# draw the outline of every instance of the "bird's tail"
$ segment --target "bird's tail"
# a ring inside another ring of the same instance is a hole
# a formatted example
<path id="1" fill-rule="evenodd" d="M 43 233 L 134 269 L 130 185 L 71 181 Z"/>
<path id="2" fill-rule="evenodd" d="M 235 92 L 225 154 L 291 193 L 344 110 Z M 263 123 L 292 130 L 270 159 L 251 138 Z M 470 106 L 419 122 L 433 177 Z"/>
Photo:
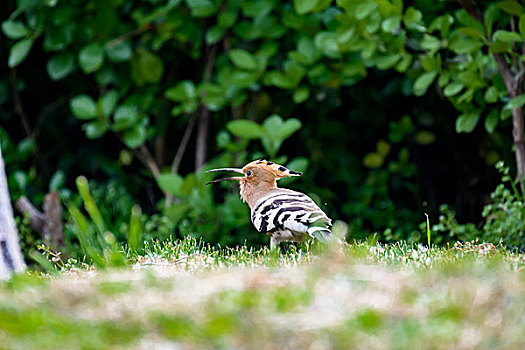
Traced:
<path id="1" fill-rule="evenodd" d="M 331 231 L 327 228 L 313 226 L 313 227 L 308 228 L 307 233 L 312 237 L 316 239 L 320 242 L 324 244 L 334 243 L 338 243 L 341 241 L 334 235 L 333 235 Z"/>

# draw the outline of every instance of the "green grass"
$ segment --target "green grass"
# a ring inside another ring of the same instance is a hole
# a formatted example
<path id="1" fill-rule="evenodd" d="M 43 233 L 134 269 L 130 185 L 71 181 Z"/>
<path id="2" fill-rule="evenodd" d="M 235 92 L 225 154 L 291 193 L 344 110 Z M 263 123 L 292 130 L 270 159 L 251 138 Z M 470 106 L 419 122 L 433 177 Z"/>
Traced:
<path id="1" fill-rule="evenodd" d="M 525 348 L 525 295 L 524 256 L 489 244 L 465 243 L 446 248 L 415 246 L 399 243 L 389 245 L 358 243 L 340 249 L 324 250 L 316 246 L 286 246 L 280 254 L 245 247 L 231 248 L 212 247 L 191 239 L 181 241 L 149 242 L 143 255 L 128 253 L 132 268 L 98 270 L 86 265 L 80 268 L 69 265 L 59 276 L 43 276 L 34 272 L 15 276 L 9 281 L 0 283 L 0 348 L 15 349 L 139 349 L 170 348 L 193 349 L 260 349 L 331 348 L 398 349 L 502 348 L 515 349 Z"/>

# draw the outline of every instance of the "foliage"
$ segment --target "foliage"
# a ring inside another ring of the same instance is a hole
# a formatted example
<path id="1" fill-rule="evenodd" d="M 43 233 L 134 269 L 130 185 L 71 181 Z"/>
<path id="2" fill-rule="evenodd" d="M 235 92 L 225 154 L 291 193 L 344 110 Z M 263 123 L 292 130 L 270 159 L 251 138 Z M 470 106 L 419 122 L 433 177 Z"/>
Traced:
<path id="1" fill-rule="evenodd" d="M 485 117 L 485 129 L 494 133 L 493 152 L 483 156 L 482 165 L 510 155 L 509 134 L 498 134 L 496 127 L 499 123 L 507 133 L 509 109 L 521 105 L 521 98 L 510 100 L 491 54 L 495 49 L 517 58 L 511 47 L 521 40 L 521 33 L 509 31 L 510 17 L 523 8 L 512 1 L 486 5 L 484 27 L 455 4 L 419 0 L 409 4 L 398 0 L 321 1 L 295 0 L 293 4 L 267 0 L 241 2 L 233 0 L 223 1 L 51 1 L 8 1 L 1 27 L 4 37 L 6 76 L 0 80 L 0 107 L 4 110 L 1 122 L 26 119 L 25 136 L 14 126 L 0 130 L 14 199 L 25 192 L 38 205 L 49 186 L 60 188 L 62 199 L 70 198 L 75 178 L 80 174 L 126 187 L 131 196 L 127 203 L 139 202 L 147 214 L 162 209 L 161 223 L 167 217 L 179 235 L 200 235 L 207 240 L 227 244 L 243 242 L 262 243 L 263 238 L 251 229 L 246 207 L 233 192 L 227 192 L 222 204 L 205 185 L 201 164 L 192 165 L 187 154 L 208 155 L 206 167 L 238 165 L 264 156 L 299 171 L 309 168 L 305 178 L 286 185 L 309 193 L 328 209 L 331 217 L 348 222 L 351 237 L 363 237 L 378 231 L 382 240 L 408 239 L 411 243 L 421 239 L 422 202 L 433 190 L 422 193 L 423 153 L 431 146 L 441 147 L 449 141 L 440 137 L 455 118 L 433 86 L 461 112 L 455 123 L 457 132 L 474 132 L 478 121 Z M 118 200 L 126 214 L 104 219 L 104 205 L 97 200 L 104 224 L 94 215 L 95 230 L 109 229 L 118 241 L 125 241 L 131 207 Z M 473 147 L 468 139 L 463 139 L 458 151 L 468 158 L 471 147 L 482 148 L 478 137 Z M 195 147 L 186 147 L 184 139 L 197 128 Z M 37 106 L 28 114 L 26 100 Z M 170 226 L 151 235 L 166 234 Z M 436 199 L 429 208 L 435 211 L 439 203 Z M 431 180 L 439 182 L 441 174 L 435 174 Z"/>
<path id="2" fill-rule="evenodd" d="M 481 235 L 481 233 L 473 223 L 459 224 L 456 219 L 456 213 L 446 204 L 440 206 L 439 224 L 432 226 L 432 236 L 437 244 L 447 241 L 467 241 L 475 239 Z M 493 241 L 490 238 L 489 241 Z"/>
<path id="3" fill-rule="evenodd" d="M 104 220 L 97 205 L 92 197 L 86 177 L 79 177 L 77 180 L 77 187 L 83 202 L 85 209 L 89 216 L 89 221 L 74 203 L 70 202 L 67 203 L 68 213 L 71 218 L 71 223 L 72 229 L 75 233 L 83 253 L 88 259 L 101 268 L 108 266 L 123 266 L 126 264 L 125 257 L 122 251 L 122 247 L 118 242 L 115 236 L 112 232 L 108 231 Z M 140 241 L 141 228 L 138 216 L 140 217 L 140 207 L 139 211 L 131 209 L 130 226 L 127 231 L 128 237 L 128 243 L 132 249 L 138 248 L 137 241 Z M 136 234 L 140 235 L 137 240 Z M 138 221 L 138 228 L 131 226 L 137 226 Z"/>
<path id="4" fill-rule="evenodd" d="M 522 249 L 525 249 L 525 226 L 524 228 L 525 213 L 524 198 L 517 188 L 518 183 L 517 179 L 513 179 L 509 174 L 509 168 L 502 163 L 498 163 L 497 167 L 502 175 L 502 183 L 496 187 L 495 191 L 491 195 L 492 202 L 486 206 L 483 211 L 483 216 L 485 219 L 485 223 L 483 227 L 484 234 L 483 239 L 494 242 L 500 242 L 505 245 Z M 510 188 L 506 187 L 505 184 L 509 184 Z"/>
<path id="5" fill-rule="evenodd" d="M 484 206 L 482 214 L 485 220 L 483 227 L 476 227 L 474 223 L 459 224 L 456 219 L 454 211 L 447 205 L 442 205 L 440 211 L 439 224 L 432 226 L 433 236 L 437 235 L 438 242 L 444 242 L 453 240 L 466 241 L 477 239 L 482 239 L 487 242 L 491 242 L 495 244 L 502 244 L 509 247 L 523 249 L 525 246 L 523 222 L 525 219 L 524 201 L 523 196 L 518 189 L 518 180 L 511 177 L 509 168 L 505 166 L 503 162 L 497 162 L 496 167 L 501 174 L 501 182 L 491 194 L 491 198 L 492 202 Z"/>

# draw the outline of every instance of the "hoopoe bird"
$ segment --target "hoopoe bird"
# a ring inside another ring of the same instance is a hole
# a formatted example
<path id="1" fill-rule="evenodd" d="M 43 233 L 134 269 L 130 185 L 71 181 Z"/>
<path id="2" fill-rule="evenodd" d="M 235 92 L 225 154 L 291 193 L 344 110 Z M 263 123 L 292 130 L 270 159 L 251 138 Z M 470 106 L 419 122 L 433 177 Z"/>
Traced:
<path id="1" fill-rule="evenodd" d="M 257 160 L 245 165 L 242 169 L 234 168 L 224 168 L 208 170 L 206 173 L 222 171 L 236 172 L 245 176 L 223 178 L 214 180 L 207 183 L 208 184 L 226 180 L 237 180 L 240 184 L 240 195 L 243 201 L 247 203 L 251 210 L 251 221 L 257 230 L 262 233 L 267 233 L 270 237 L 270 249 L 274 249 L 283 241 L 301 242 L 310 236 L 322 242 L 339 241 L 331 232 L 331 219 L 316 205 L 312 199 L 303 193 L 284 188 L 277 187 L 277 179 L 302 175 L 302 173 L 289 170 L 285 167 L 266 160 Z"/>

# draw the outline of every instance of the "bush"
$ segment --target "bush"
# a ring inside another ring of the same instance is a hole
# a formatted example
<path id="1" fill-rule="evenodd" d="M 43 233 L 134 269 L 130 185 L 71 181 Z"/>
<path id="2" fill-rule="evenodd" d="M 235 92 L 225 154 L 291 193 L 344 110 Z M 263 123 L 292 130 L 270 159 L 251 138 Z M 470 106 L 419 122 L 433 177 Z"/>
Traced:
<path id="1" fill-rule="evenodd" d="M 454 211 L 447 205 L 441 205 L 440 210 L 439 223 L 432 227 L 433 237 L 434 242 L 441 243 L 459 240 L 460 241 L 482 240 L 486 242 L 508 246 L 521 249 L 525 249 L 525 209 L 523 196 L 518 188 L 518 181 L 510 176 L 510 169 L 502 162 L 497 162 L 496 169 L 501 173 L 501 182 L 491 194 L 492 203 L 487 204 L 484 208 L 482 214 L 485 221 L 482 227 L 472 223 L 460 224 L 456 220 Z"/>

